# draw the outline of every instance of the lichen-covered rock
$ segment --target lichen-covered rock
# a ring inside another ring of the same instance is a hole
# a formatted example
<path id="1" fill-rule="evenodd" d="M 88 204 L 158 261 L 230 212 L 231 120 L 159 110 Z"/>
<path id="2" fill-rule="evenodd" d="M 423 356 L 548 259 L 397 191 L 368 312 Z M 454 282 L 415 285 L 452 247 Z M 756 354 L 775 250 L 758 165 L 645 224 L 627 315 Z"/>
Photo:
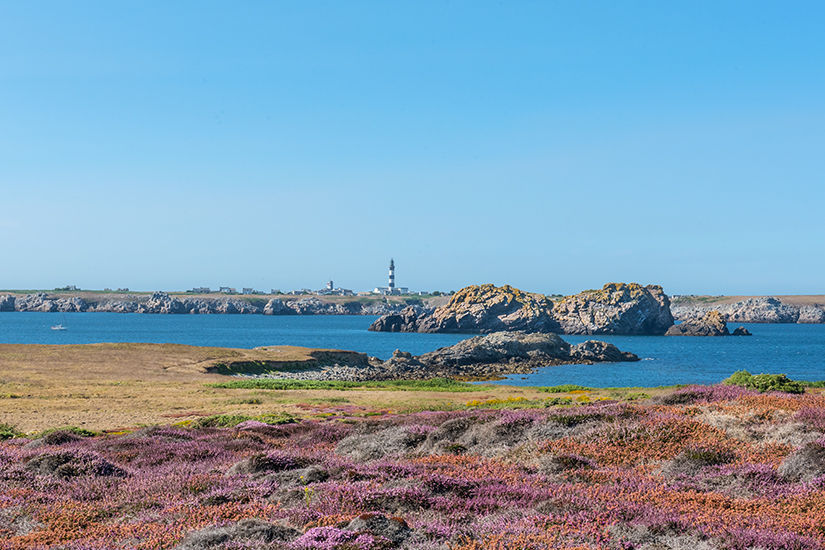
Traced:
<path id="1" fill-rule="evenodd" d="M 707 313 L 699 320 L 694 320 L 686 321 L 678 325 L 674 325 L 669 328 L 666 333 L 667 336 L 726 336 L 730 335 L 725 320 L 719 312 L 714 310 Z"/>
<path id="2" fill-rule="evenodd" d="M 552 318 L 552 305 L 548 299 L 541 295 L 526 293 L 508 285 L 497 287 L 491 284 L 466 286 L 451 297 L 448 303 L 433 310 L 424 310 L 420 308 L 408 307 L 400 313 L 378 320 L 370 327 L 371 331 L 401 332 L 476 333 L 488 333 L 506 330 L 520 330 L 532 332 L 558 332 L 558 325 Z"/>
<path id="3" fill-rule="evenodd" d="M 673 323 L 670 311 L 670 303 L 661 286 L 655 285 L 642 286 L 636 283 L 609 283 L 599 290 L 585 291 L 573 296 L 569 296 L 553 304 L 553 315 L 564 334 L 611 334 L 634 335 L 663 335 Z"/>
<path id="4" fill-rule="evenodd" d="M 567 334 L 663 334 L 674 323 L 669 309 L 669 301 L 660 286 L 650 285 L 645 287 L 638 284 L 609 283 L 600 290 L 586 291 L 554 303 L 544 296 L 527 293 L 509 286 L 497 287 L 491 285 L 469 286 L 456 293 L 447 304 L 431 310 L 408 308 L 399 313 L 382 317 L 372 324 L 370 331 L 397 332 L 481 333 L 511 330 Z"/>

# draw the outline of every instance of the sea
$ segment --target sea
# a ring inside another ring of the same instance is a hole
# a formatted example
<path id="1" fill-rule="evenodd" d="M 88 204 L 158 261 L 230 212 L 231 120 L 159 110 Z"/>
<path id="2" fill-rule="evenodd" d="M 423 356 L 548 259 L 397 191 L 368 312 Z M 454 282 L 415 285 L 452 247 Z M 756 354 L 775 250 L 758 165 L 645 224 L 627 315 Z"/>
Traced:
<path id="1" fill-rule="evenodd" d="M 80 344 L 113 342 L 175 343 L 179 344 L 241 348 L 276 345 L 352 350 L 387 360 L 396 348 L 417 355 L 456 343 L 473 335 L 461 334 L 376 333 L 367 330 L 376 316 L 169 315 L 149 314 L 0 312 L 0 343 L 35 344 Z M 562 335 L 564 339 L 573 344 L 592 339 L 607 341 L 640 357 L 640 362 L 545 367 L 530 375 L 513 375 L 497 383 L 515 385 L 544 386 L 564 384 L 577 384 L 593 387 L 648 387 L 681 384 L 716 384 L 740 369 L 753 373 L 783 373 L 795 380 L 825 380 L 825 325 L 771 324 L 744 324 L 753 337 L 675 337 L 653 336 L 586 336 Z M 52 325 L 66 325 L 66 331 L 51 330 Z"/>

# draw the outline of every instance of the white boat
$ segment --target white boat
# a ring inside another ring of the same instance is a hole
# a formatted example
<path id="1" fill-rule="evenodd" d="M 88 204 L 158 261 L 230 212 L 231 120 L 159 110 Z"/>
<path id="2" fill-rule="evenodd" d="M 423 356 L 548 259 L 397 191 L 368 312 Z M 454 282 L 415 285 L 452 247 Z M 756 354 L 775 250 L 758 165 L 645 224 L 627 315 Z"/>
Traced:
<path id="1" fill-rule="evenodd" d="M 62 322 L 56 325 L 52 326 L 51 325 L 51 330 L 60 331 L 64 331 L 68 329 L 68 327 L 66 321 L 66 317 L 64 313 L 62 316 Z"/>

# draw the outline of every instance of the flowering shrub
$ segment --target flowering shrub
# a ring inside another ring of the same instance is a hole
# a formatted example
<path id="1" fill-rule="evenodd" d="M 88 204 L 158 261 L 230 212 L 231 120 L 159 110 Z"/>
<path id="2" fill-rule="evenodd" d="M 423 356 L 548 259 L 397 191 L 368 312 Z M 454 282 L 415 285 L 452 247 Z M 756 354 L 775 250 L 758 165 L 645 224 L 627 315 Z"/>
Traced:
<path id="1" fill-rule="evenodd" d="M 0 550 L 48 548 L 73 550 L 123 548 L 162 550 L 193 541 L 227 539 L 208 547 L 223 550 L 261 547 L 264 534 L 280 533 L 284 539 L 266 539 L 267 549 L 383 550 L 388 548 L 472 550 L 491 549 L 625 549 L 648 546 L 821 550 L 825 542 L 825 439 L 817 439 L 825 424 L 825 397 L 816 390 L 803 394 L 760 393 L 735 386 L 685 387 L 657 402 L 603 403 L 522 409 L 496 408 L 420 413 L 344 422 L 334 417 L 275 425 L 250 419 L 234 427 L 153 427 L 126 434 L 76 438 L 56 436 L 32 446 L 14 437 L 0 443 Z M 767 437 L 779 429 L 806 433 L 797 447 Z M 736 419 L 750 431 L 723 429 L 714 415 Z M 366 454 L 360 446 L 383 447 L 382 453 Z"/>

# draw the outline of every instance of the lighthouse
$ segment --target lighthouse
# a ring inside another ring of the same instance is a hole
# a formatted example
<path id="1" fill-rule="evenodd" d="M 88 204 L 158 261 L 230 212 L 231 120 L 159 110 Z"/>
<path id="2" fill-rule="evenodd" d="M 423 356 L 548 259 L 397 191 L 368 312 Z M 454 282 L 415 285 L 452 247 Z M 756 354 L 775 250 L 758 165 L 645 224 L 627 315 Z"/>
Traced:
<path id="1" fill-rule="evenodd" d="M 394 261 L 392 258 L 389 267 L 389 279 L 388 284 L 389 294 L 393 294 L 395 290 L 395 270 Z"/>

